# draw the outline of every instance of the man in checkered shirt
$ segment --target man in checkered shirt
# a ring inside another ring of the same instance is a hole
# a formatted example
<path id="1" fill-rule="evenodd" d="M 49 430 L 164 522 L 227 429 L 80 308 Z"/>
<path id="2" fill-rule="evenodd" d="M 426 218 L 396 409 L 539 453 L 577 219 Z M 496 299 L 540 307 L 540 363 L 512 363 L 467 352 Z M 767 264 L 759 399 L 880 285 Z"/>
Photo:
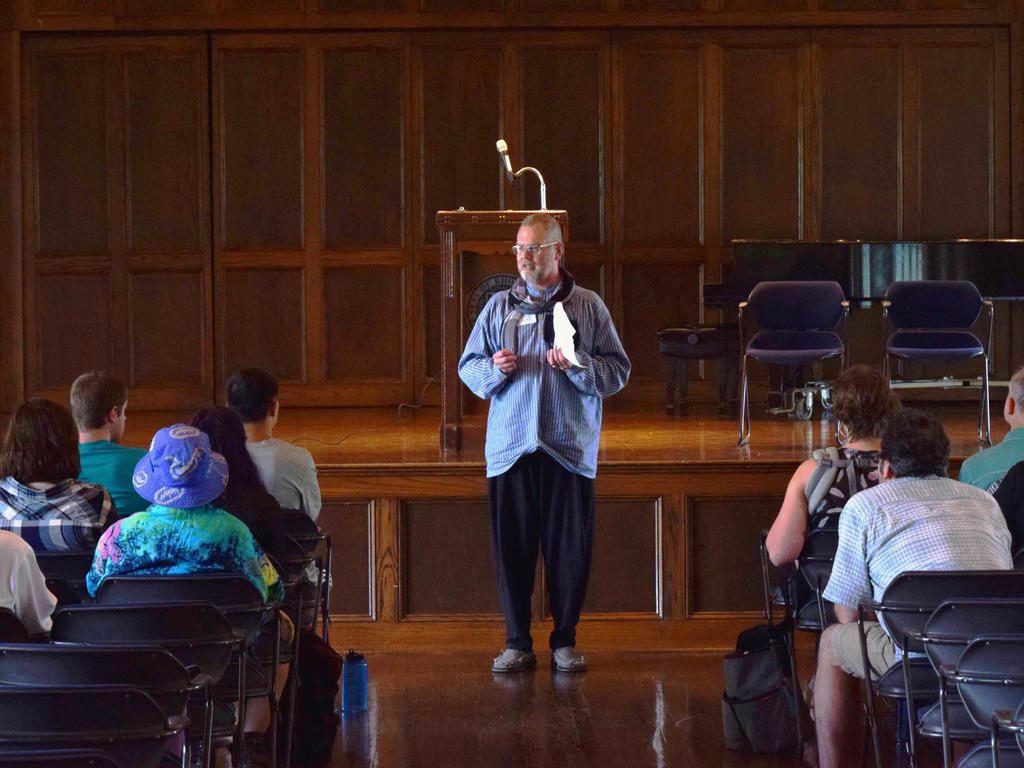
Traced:
<path id="1" fill-rule="evenodd" d="M 990 493 L 946 477 L 951 445 L 940 422 L 920 411 L 906 409 L 890 417 L 882 433 L 880 484 L 853 495 L 844 507 L 839 524 L 839 542 L 831 577 L 822 597 L 833 602 L 838 622 L 822 633 L 815 680 L 814 706 L 820 768 L 848 763 L 859 742 L 859 713 L 860 688 L 864 673 L 856 621 L 859 602 L 880 598 L 888 585 L 902 572 L 920 570 L 985 570 L 1012 569 L 1010 535 L 999 507 Z M 865 622 L 871 677 L 880 676 L 896 659 L 894 642 L 878 622 Z"/>

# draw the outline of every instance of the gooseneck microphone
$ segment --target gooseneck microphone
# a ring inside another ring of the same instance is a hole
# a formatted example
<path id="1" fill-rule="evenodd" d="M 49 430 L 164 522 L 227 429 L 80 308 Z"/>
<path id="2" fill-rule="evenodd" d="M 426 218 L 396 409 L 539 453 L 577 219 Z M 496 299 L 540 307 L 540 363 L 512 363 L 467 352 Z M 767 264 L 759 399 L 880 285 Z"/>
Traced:
<path id="1" fill-rule="evenodd" d="M 526 171 L 530 172 L 537 176 L 539 182 L 540 202 L 540 210 L 548 210 L 546 196 L 546 183 L 541 173 L 534 167 L 526 166 L 513 173 L 511 162 L 508 153 L 508 145 L 502 138 L 496 141 L 496 147 L 503 160 L 505 172 L 510 182 L 512 182 Z"/>

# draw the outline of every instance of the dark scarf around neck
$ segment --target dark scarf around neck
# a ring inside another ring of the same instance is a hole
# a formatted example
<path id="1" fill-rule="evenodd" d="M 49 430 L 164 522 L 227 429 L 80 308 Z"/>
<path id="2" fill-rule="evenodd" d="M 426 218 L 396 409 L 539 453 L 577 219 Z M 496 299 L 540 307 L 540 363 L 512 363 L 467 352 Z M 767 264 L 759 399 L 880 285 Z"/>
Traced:
<path id="1" fill-rule="evenodd" d="M 519 278 L 509 290 L 509 298 L 512 309 L 505 317 L 502 324 L 502 336 L 503 348 L 517 353 L 517 329 L 523 315 L 536 315 L 538 323 L 542 324 L 544 340 L 551 346 L 554 342 L 554 329 L 551 313 L 556 304 L 563 301 L 571 295 L 575 287 L 575 281 L 571 274 L 559 267 L 560 282 L 557 289 L 549 299 L 544 301 L 529 294 L 527 283 L 523 278 Z M 578 331 L 574 336 L 574 346 L 578 338 Z"/>

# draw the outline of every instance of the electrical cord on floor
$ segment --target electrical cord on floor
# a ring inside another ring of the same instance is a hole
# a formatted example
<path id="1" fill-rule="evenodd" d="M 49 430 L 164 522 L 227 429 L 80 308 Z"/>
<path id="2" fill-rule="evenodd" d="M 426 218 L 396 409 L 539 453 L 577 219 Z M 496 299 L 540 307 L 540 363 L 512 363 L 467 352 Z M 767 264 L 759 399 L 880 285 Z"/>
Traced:
<path id="1" fill-rule="evenodd" d="M 423 408 L 422 404 L 409 403 L 403 402 L 398 405 L 394 419 L 389 423 L 383 426 L 352 431 L 345 434 L 338 440 L 333 442 L 324 441 L 313 437 L 298 437 L 289 441 L 296 443 L 304 442 L 313 443 L 327 447 L 337 447 L 353 436 L 383 431 L 390 429 L 396 425 L 401 417 L 403 408 L 416 409 Z M 421 391 L 418 400 L 422 400 L 431 384 L 440 379 L 443 372 L 443 368 L 433 377 L 428 378 Z"/>

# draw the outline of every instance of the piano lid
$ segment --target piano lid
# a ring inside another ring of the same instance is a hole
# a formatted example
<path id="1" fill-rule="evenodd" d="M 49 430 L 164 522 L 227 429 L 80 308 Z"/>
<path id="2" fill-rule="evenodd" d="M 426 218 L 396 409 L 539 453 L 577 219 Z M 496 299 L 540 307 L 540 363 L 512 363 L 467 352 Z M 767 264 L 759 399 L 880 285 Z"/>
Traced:
<path id="1" fill-rule="evenodd" d="M 704 297 L 712 303 L 744 299 L 758 282 L 772 280 L 834 280 L 840 283 L 848 299 L 856 301 L 881 300 L 891 282 L 899 280 L 968 280 L 974 283 L 985 298 L 1024 301 L 1024 240 L 964 240 L 943 241 L 843 241 L 733 240 L 733 264 L 724 266 L 725 279 L 720 286 L 706 285 Z"/>

